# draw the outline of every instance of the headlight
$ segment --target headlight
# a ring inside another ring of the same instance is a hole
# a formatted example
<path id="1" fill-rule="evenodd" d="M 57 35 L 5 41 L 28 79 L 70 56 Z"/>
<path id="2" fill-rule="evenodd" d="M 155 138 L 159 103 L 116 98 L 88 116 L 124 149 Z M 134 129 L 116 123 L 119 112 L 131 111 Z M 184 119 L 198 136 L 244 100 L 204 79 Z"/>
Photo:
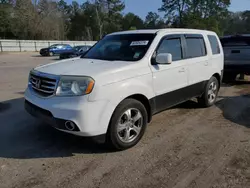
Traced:
<path id="1" fill-rule="evenodd" d="M 74 96 L 85 95 L 91 93 L 95 83 L 93 79 L 89 77 L 73 76 L 62 76 L 60 79 L 57 89 L 56 94 L 58 96 Z"/>

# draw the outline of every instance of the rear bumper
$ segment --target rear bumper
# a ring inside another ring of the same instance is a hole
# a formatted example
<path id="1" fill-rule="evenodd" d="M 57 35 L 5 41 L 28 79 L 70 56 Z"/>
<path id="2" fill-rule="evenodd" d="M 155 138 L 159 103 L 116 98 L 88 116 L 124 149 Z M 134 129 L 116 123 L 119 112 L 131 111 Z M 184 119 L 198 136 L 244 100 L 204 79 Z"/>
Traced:
<path id="1" fill-rule="evenodd" d="M 224 72 L 225 74 L 230 73 L 241 74 L 245 74 L 249 75 L 250 73 L 250 61 L 249 64 L 242 65 L 236 64 L 231 64 L 229 65 L 225 64 L 224 67 Z"/>

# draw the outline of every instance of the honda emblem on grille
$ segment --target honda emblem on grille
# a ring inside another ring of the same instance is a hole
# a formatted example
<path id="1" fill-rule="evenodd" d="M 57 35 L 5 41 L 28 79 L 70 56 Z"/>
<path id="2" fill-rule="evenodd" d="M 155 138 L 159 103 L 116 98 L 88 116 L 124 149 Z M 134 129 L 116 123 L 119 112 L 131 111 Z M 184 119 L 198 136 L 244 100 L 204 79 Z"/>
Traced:
<path id="1" fill-rule="evenodd" d="M 38 78 L 35 82 L 35 87 L 39 89 L 41 85 L 41 80 L 39 79 Z"/>

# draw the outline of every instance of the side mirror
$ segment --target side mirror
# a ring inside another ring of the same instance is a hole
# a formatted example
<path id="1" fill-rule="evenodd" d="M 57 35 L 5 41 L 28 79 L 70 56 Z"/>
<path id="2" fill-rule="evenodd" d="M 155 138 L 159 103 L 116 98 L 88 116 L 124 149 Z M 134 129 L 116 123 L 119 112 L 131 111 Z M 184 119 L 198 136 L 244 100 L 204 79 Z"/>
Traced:
<path id="1" fill-rule="evenodd" d="M 172 62 L 172 54 L 166 53 L 160 53 L 159 55 L 158 53 L 155 59 L 156 63 L 159 64 L 171 64 Z"/>

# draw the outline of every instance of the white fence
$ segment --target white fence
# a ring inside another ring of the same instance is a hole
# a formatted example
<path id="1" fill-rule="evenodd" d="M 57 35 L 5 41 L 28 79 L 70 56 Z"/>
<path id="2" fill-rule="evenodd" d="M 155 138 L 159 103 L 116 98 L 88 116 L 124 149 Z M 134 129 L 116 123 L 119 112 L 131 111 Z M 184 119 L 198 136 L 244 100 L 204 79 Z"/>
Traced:
<path id="1" fill-rule="evenodd" d="M 51 41 L 33 40 L 0 40 L 0 52 L 23 52 L 28 51 L 26 52 L 40 51 L 41 48 L 45 48 L 50 46 L 54 44 L 68 44 L 72 46 L 73 47 L 79 45 L 92 45 L 96 43 L 95 41 Z"/>

